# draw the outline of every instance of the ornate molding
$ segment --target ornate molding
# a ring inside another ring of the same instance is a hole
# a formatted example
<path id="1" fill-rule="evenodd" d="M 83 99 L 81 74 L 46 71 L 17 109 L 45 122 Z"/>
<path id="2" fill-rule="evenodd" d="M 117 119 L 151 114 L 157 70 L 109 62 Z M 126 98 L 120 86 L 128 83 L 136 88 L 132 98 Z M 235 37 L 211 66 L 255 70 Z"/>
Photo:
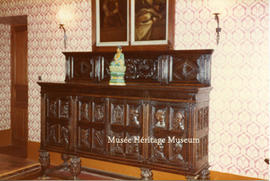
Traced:
<path id="1" fill-rule="evenodd" d="M 128 81 L 158 82 L 163 84 L 192 82 L 198 84 L 206 84 L 210 85 L 211 76 L 210 63 L 212 51 L 208 50 L 202 51 L 198 50 L 196 51 L 165 51 L 161 52 L 153 51 L 133 53 L 126 52 L 125 55 L 126 72 L 125 77 Z M 66 81 L 85 81 L 100 82 L 108 80 L 110 76 L 109 65 L 113 57 L 113 53 L 106 52 L 102 53 L 84 53 L 82 57 L 81 53 L 76 53 L 66 53 L 67 69 Z"/>

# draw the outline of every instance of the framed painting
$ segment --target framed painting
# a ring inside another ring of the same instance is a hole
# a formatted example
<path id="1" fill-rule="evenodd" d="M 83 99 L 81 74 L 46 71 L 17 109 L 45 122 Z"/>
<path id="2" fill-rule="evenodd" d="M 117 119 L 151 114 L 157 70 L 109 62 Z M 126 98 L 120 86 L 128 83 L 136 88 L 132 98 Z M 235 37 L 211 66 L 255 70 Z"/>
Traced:
<path id="1" fill-rule="evenodd" d="M 92 45 L 93 51 L 99 51 L 103 52 L 110 51 L 115 51 L 115 47 L 119 46 L 119 45 L 123 47 L 125 51 L 142 50 L 169 50 L 174 48 L 174 36 L 175 14 L 175 0 L 92 0 Z"/>
<path id="2" fill-rule="evenodd" d="M 123 45 L 121 46 L 129 45 L 129 0 L 96 0 L 95 2 L 96 32 L 96 46 L 114 46 Z"/>
<path id="3" fill-rule="evenodd" d="M 131 0 L 131 45 L 161 45 L 168 44 L 169 18 L 169 0 Z"/>

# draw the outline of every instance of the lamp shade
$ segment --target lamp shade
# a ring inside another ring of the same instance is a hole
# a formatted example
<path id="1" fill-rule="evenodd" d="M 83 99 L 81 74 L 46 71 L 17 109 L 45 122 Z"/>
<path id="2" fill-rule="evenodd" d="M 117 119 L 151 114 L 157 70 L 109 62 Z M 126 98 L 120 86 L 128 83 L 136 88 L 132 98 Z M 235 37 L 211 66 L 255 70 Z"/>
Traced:
<path id="1" fill-rule="evenodd" d="M 227 8 L 228 8 L 232 5 L 234 0 L 208 0 L 209 6 L 213 13 L 216 13 L 225 14 Z"/>
<path id="2" fill-rule="evenodd" d="M 61 24 L 67 24 L 67 22 L 71 21 L 73 18 L 73 9 L 69 7 L 64 6 L 60 8 L 57 14 L 57 19 L 60 25 Z"/>

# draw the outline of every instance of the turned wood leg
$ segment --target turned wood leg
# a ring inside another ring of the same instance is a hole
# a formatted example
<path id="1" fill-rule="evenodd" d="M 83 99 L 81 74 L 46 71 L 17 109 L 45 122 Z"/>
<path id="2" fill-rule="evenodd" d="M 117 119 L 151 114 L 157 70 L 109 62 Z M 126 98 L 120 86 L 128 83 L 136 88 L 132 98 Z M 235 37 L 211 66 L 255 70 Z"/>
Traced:
<path id="1" fill-rule="evenodd" d="M 141 168 L 141 180 L 153 180 L 153 175 L 151 169 L 147 168 Z"/>
<path id="2" fill-rule="evenodd" d="M 69 165 L 68 160 L 69 162 L 70 156 L 68 155 L 63 153 L 61 156 L 61 159 L 64 161 L 62 165 L 63 165 L 63 168 L 66 172 L 68 169 Z"/>
<path id="3" fill-rule="evenodd" d="M 49 152 L 40 150 L 39 155 L 39 161 L 41 165 L 41 178 L 45 178 L 46 176 L 46 170 L 49 168 L 50 164 L 50 156 Z"/>
<path id="4" fill-rule="evenodd" d="M 72 175 L 74 180 L 77 180 L 78 178 L 79 173 L 80 175 L 81 169 L 81 162 L 80 158 L 76 156 L 72 156 L 70 160 L 70 171 Z"/>

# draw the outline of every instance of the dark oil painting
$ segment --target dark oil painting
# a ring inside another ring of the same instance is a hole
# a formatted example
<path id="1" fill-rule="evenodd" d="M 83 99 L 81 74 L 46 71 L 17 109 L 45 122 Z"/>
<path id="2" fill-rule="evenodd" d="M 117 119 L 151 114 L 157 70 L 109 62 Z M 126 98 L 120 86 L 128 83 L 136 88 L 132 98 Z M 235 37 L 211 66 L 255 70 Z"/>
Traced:
<path id="1" fill-rule="evenodd" d="M 167 4 L 166 0 L 134 0 L 135 2 L 135 41 L 162 40 L 166 40 L 166 28 Z"/>
<path id="2" fill-rule="evenodd" d="M 100 42 L 114 42 L 127 41 L 127 21 L 128 15 L 127 17 L 128 11 L 127 13 L 128 5 L 128 0 L 100 0 L 100 2 L 99 13 L 97 13 L 97 17 L 99 14 L 100 22 Z"/>

